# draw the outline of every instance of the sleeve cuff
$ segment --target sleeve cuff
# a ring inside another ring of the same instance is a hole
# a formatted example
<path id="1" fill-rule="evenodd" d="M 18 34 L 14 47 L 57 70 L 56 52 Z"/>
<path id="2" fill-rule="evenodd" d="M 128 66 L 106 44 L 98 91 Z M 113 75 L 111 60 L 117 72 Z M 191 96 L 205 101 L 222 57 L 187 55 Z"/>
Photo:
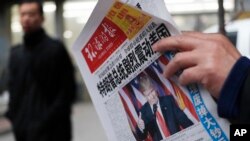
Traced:
<path id="1" fill-rule="evenodd" d="M 236 63 L 233 67 L 229 75 L 224 84 L 223 88 L 222 88 L 220 96 L 218 100 L 218 112 L 219 116 L 226 118 L 236 118 L 239 114 L 239 104 L 237 99 L 238 99 L 240 91 L 241 88 L 244 83 L 244 81 L 248 74 L 248 71 L 250 67 L 250 61 L 249 59 L 245 57 L 241 57 Z"/>

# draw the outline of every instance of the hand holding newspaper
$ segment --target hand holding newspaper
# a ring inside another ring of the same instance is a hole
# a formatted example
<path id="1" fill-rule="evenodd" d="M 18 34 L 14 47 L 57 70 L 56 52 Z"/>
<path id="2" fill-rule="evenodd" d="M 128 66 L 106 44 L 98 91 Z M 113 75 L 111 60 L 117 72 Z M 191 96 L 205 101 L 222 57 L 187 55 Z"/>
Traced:
<path id="1" fill-rule="evenodd" d="M 149 0 L 145 1 L 141 0 L 120 1 L 114 0 L 100 0 L 97 4 L 89 20 L 74 45 L 72 50 L 80 70 L 98 114 L 109 140 L 114 141 L 143 140 L 148 141 L 171 140 L 214 140 L 227 141 L 229 132 L 229 124 L 227 120 L 218 117 L 216 109 L 216 104 L 206 90 L 195 84 L 184 87 L 179 84 L 177 80 L 178 76 L 174 76 L 170 79 L 164 78 L 162 73 L 164 67 L 175 54 L 172 52 L 167 52 L 163 54 L 157 53 L 152 50 L 151 46 L 156 42 L 163 38 L 180 34 L 164 5 L 163 0 Z"/>

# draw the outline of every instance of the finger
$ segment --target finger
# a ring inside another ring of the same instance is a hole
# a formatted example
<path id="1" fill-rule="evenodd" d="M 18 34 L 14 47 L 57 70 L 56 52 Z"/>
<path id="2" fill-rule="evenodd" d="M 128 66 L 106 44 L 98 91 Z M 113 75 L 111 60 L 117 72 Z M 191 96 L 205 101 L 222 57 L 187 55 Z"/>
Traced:
<path id="1" fill-rule="evenodd" d="M 186 36 L 190 36 L 201 39 L 206 40 L 216 40 L 221 36 L 223 35 L 216 33 L 206 33 L 191 31 L 185 31 L 181 33 Z"/>
<path id="2" fill-rule="evenodd" d="M 173 36 L 162 39 L 154 44 L 152 47 L 153 50 L 156 51 L 162 52 L 169 51 L 183 51 L 192 50 L 197 47 L 203 44 L 203 40 L 190 36 L 182 35 L 176 35 L 178 36 Z"/>
<path id="3" fill-rule="evenodd" d="M 239 58 L 237 57 L 241 56 L 239 52 L 230 41 L 227 37 L 221 34 L 217 33 L 206 33 L 196 32 L 186 31 L 181 33 L 184 35 L 189 36 L 190 36 L 201 39 L 208 41 L 220 43 L 220 47 L 225 47 L 227 51 L 231 54 L 236 58 Z M 221 44 L 224 43 L 225 45 Z"/>
<path id="4" fill-rule="evenodd" d="M 198 59 L 196 59 L 197 57 L 197 55 L 190 51 L 186 52 L 180 52 L 176 54 L 172 60 L 170 60 L 169 64 L 165 67 L 164 74 L 164 76 L 168 78 L 175 74 L 176 72 L 186 68 L 191 67 L 197 64 Z"/>
<path id="5" fill-rule="evenodd" d="M 237 57 L 241 56 L 239 52 L 229 39 L 225 36 L 220 34 L 218 34 L 216 35 L 214 40 L 217 41 L 217 44 L 220 45 L 221 48 L 225 48 L 225 50 L 235 58 L 239 58 Z"/>
<path id="6" fill-rule="evenodd" d="M 184 70 L 183 71 L 179 77 L 179 81 L 181 85 L 186 85 L 194 83 L 201 83 L 202 78 L 202 74 L 203 72 L 197 67 L 192 67 L 188 68 Z"/>
<path id="7" fill-rule="evenodd" d="M 196 32 L 189 31 L 181 33 L 186 36 L 190 36 L 195 38 L 200 39 L 207 42 L 216 42 L 221 43 L 221 42 L 227 40 L 230 44 L 230 42 L 227 37 L 221 34 L 217 33 L 206 33 Z M 222 43 L 221 45 L 221 47 L 223 47 Z"/>
<path id="8" fill-rule="evenodd" d="M 186 36 L 190 36 L 201 39 L 207 39 L 207 36 L 205 36 L 209 33 L 204 33 L 192 31 L 185 31 L 181 33 Z"/>
<path id="9" fill-rule="evenodd" d="M 141 112 L 139 112 L 139 119 L 141 119 Z"/>

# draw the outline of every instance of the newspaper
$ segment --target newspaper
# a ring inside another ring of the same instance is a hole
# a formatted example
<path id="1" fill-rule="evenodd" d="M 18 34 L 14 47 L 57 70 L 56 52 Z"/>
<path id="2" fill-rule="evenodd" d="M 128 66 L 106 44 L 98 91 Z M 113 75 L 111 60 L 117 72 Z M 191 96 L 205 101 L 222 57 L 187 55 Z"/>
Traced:
<path id="1" fill-rule="evenodd" d="M 162 74 L 164 66 L 168 64 L 169 60 L 174 57 L 175 53 L 169 52 L 162 54 L 153 51 L 151 47 L 154 43 L 163 38 L 180 34 L 166 8 L 163 0 L 123 0 L 119 1 L 115 0 L 100 0 L 97 4 L 84 28 L 72 48 L 73 53 L 101 122 L 110 141 L 132 141 L 136 140 L 155 141 L 163 140 L 176 141 L 188 140 L 193 141 L 201 141 L 214 140 L 225 141 L 229 140 L 229 122 L 217 116 L 217 106 L 213 99 L 207 91 L 200 86 L 195 84 L 184 87 L 180 85 L 177 79 L 178 74 L 170 79 L 166 79 Z"/>

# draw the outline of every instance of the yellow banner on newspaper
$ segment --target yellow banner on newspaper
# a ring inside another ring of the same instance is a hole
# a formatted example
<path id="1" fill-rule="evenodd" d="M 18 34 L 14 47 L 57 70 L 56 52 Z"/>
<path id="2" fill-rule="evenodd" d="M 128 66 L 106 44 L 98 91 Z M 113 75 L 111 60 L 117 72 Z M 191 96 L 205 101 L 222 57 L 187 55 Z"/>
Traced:
<path id="1" fill-rule="evenodd" d="M 118 26 L 126 35 L 129 39 L 132 39 L 152 17 L 149 16 L 142 13 L 141 11 L 134 8 L 129 7 L 129 6 L 118 1 L 116 1 L 109 11 L 106 17 Z"/>

